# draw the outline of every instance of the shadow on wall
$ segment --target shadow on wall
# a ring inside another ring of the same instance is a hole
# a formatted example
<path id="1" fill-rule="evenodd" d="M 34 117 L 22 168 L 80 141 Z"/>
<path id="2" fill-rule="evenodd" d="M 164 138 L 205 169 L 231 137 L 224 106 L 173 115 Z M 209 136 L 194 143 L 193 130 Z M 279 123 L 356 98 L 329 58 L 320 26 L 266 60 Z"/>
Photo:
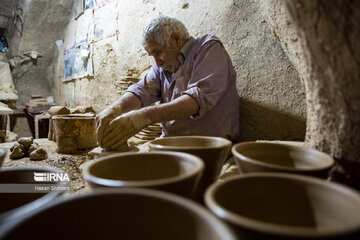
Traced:
<path id="1" fill-rule="evenodd" d="M 306 129 L 306 121 L 295 117 L 285 113 L 282 113 L 273 109 L 271 109 L 259 104 L 242 99 L 240 99 L 240 141 L 269 140 L 299 141 L 304 141 Z"/>

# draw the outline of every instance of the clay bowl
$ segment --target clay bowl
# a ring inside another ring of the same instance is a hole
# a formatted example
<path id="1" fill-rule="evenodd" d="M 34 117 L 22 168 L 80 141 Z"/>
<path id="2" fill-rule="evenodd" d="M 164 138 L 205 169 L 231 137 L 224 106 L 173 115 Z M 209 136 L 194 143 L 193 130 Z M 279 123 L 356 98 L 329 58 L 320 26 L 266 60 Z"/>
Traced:
<path id="1" fill-rule="evenodd" d="M 254 142 L 245 142 L 236 144 L 231 148 L 237 165 L 243 173 L 252 172 L 283 172 L 301 174 L 325 178 L 328 176 L 328 171 L 334 163 L 334 159 L 330 156 L 322 152 L 316 150 L 285 144 L 272 143 Z"/>
<path id="2" fill-rule="evenodd" d="M 133 187 L 152 188 L 166 191 L 192 198 L 203 170 L 204 165 L 201 159 L 190 154 L 173 152 L 135 153 L 129 153 L 124 153 L 114 154 L 100 158 L 85 166 L 82 173 L 85 180 L 93 187 Z"/>
<path id="3" fill-rule="evenodd" d="M 217 216 L 230 224 L 237 233 L 240 239 L 359 239 L 360 227 L 360 194 L 350 188 L 313 177 L 293 174 L 275 173 L 248 173 L 230 179 L 220 184 L 213 184 L 207 191 L 205 197 L 206 204 Z"/>
<path id="4" fill-rule="evenodd" d="M 34 172 L 39 173 L 56 173 L 60 171 L 58 169 L 46 167 L 22 167 L 18 168 L 5 168 L 0 171 L 0 185 L 2 185 L 0 195 L 0 223 L 19 217 L 34 209 L 35 209 L 52 200 L 58 196 L 61 193 L 56 191 L 49 192 L 39 191 L 33 191 L 35 185 L 41 186 L 42 182 L 38 184 L 34 180 Z M 9 186 L 6 184 L 12 184 Z"/>
<path id="5" fill-rule="evenodd" d="M 223 165 L 227 157 L 231 147 L 231 141 L 220 137 L 196 136 L 181 136 L 177 137 L 167 137 L 153 140 L 148 143 L 150 151 L 169 151 L 184 152 L 192 154 L 199 157 L 204 161 L 205 167 L 203 175 L 200 180 L 198 188 L 195 195 L 195 199 L 200 202 L 204 201 L 203 200 L 203 195 L 207 187 L 217 180 L 220 174 Z"/>
<path id="6" fill-rule="evenodd" d="M 150 189 L 134 188 L 96 190 L 92 193 L 82 194 L 62 199 L 51 203 L 27 217 L 14 223 L 3 226 L 0 230 L 0 239 L 28 239 L 29 235 L 33 239 L 52 239 L 57 240 L 70 239 L 124 239 L 141 240 L 145 239 L 152 240 L 217 240 L 224 239 L 233 240 L 237 239 L 232 230 L 203 207 L 196 203 L 176 195 Z"/>
<path id="7" fill-rule="evenodd" d="M 0 167 L 1 167 L 5 159 L 6 153 L 6 151 L 2 148 L 0 148 Z"/>

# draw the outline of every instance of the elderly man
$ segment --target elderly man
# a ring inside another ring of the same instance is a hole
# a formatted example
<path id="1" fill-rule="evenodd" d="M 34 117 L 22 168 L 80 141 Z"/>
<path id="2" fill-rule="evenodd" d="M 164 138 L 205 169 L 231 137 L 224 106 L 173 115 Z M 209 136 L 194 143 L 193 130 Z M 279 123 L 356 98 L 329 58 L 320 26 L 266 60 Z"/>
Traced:
<path id="1" fill-rule="evenodd" d="M 179 20 L 166 16 L 159 16 L 151 21 L 149 25 L 143 30 L 142 43 L 146 51 L 155 61 L 150 71 L 137 83 L 129 87 L 125 93 L 116 101 L 100 113 L 96 119 L 98 142 L 100 146 L 110 149 L 115 149 L 124 144 L 131 137 L 147 126 L 155 123 L 162 122 L 162 136 L 196 135 L 224 137 L 233 141 L 237 140 L 239 132 L 239 115 L 238 94 L 236 88 L 236 75 L 230 58 L 223 45 L 216 36 L 208 34 L 195 39 L 190 36 L 185 26 Z M 150 106 L 159 100 L 162 104 Z"/>

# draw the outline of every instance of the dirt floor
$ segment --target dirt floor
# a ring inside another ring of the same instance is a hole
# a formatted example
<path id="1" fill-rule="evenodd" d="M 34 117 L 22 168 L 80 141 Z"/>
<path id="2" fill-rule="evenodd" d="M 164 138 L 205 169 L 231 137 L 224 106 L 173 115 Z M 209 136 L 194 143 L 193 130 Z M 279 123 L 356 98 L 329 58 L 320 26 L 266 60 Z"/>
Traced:
<path id="1" fill-rule="evenodd" d="M 69 173 L 71 177 L 71 182 L 70 184 L 72 192 L 75 193 L 86 191 L 90 188 L 89 187 L 82 177 L 81 172 L 81 168 L 87 163 L 92 161 L 101 155 L 101 148 L 90 149 L 86 151 L 79 151 L 75 154 L 60 154 L 56 152 L 57 146 L 56 142 L 50 141 L 45 138 L 40 139 L 34 139 L 34 142 L 38 143 L 41 147 L 45 149 L 47 153 L 47 158 L 44 160 L 36 161 L 32 160 L 28 157 L 24 157 L 19 159 L 10 159 L 10 149 L 16 142 L 1 143 L 0 147 L 8 151 L 5 159 L 1 168 L 27 167 L 35 167 L 39 166 L 46 167 L 52 167 L 65 172 Z M 128 151 L 139 151 L 144 152 L 148 151 L 147 145 L 142 142 L 130 139 L 129 143 L 131 146 Z"/>
<path id="2" fill-rule="evenodd" d="M 10 153 L 9 149 L 13 146 L 15 142 L 1 143 L 0 147 L 8 150 L 8 153 L 3 164 L 2 168 L 25 167 L 33 167 L 37 166 L 48 167 L 53 167 L 63 171 L 69 173 L 71 177 L 71 187 L 72 191 L 80 191 L 85 188 L 85 183 L 81 177 L 80 166 L 84 163 L 93 160 L 87 155 L 88 151 L 79 152 L 75 154 L 58 154 L 56 151 L 57 146 L 56 143 L 47 139 L 37 139 L 33 140 L 46 150 L 48 156 L 46 160 L 34 161 L 27 157 L 22 158 L 13 160 L 9 158 Z"/>

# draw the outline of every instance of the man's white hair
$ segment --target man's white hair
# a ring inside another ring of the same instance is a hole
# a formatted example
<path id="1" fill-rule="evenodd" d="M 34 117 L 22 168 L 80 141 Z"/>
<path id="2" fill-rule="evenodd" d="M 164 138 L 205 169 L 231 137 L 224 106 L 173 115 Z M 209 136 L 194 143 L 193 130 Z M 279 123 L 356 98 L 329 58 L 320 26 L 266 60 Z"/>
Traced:
<path id="1" fill-rule="evenodd" d="M 142 40 L 141 40 L 143 47 L 151 40 L 163 45 L 170 46 L 170 37 L 173 32 L 177 33 L 181 36 L 183 40 L 187 40 L 189 38 L 189 34 L 186 28 L 183 23 L 178 20 L 174 18 L 162 15 L 159 16 L 152 20 L 148 26 L 144 28 L 142 35 Z"/>

